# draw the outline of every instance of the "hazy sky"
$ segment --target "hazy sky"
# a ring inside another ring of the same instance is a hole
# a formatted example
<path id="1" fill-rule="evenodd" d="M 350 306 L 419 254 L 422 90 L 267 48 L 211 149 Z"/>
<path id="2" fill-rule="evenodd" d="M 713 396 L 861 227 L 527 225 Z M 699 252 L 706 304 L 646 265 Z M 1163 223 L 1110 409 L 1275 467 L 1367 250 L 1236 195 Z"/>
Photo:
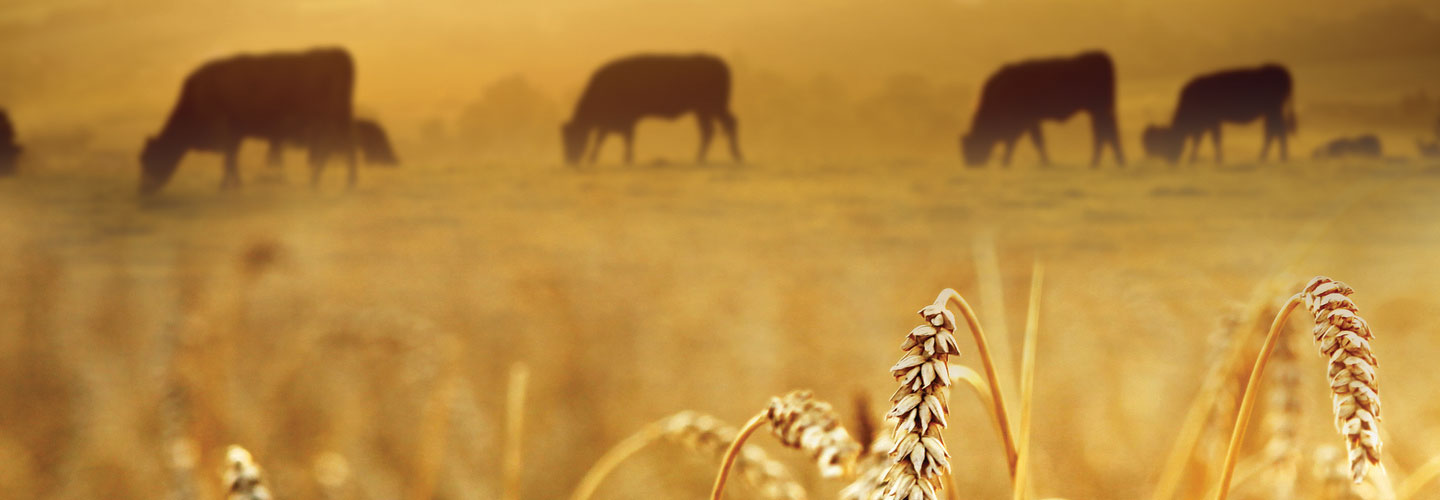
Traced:
<path id="1" fill-rule="evenodd" d="M 235 53 L 339 44 L 350 48 L 359 62 L 358 98 L 362 106 L 405 119 L 445 112 L 475 98 L 487 83 L 518 72 L 558 99 L 569 99 L 596 65 L 627 52 L 707 50 L 727 56 L 737 68 L 769 71 L 804 80 L 822 73 L 856 84 L 874 84 L 900 72 L 920 73 L 944 81 L 978 82 L 1002 62 L 1019 58 L 1104 47 L 1115 56 L 1122 81 L 1143 89 L 1148 78 L 1168 94 L 1187 76 L 1225 66 L 1246 65 L 1272 60 L 1309 67 L 1322 76 L 1300 84 L 1302 97 L 1363 90 L 1387 95 L 1424 89 L 1440 93 L 1435 77 L 1440 71 L 1440 1 L 1381 1 L 1109 0 L 1023 0 L 1001 1 L 910 0 L 895 2 L 848 0 L 609 0 L 443 0 L 422 2 L 391 0 L 228 1 L 210 0 L 5 0 L 0 6 L 0 102 L 34 123 L 156 121 L 168 108 L 184 75 L 206 59 Z"/>

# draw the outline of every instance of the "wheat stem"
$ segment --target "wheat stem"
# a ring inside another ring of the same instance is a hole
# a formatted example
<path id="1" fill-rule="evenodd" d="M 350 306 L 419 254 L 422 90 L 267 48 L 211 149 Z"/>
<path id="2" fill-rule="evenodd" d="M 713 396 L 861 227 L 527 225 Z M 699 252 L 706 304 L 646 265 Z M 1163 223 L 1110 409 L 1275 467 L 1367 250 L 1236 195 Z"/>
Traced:
<path id="1" fill-rule="evenodd" d="M 1183 475 L 1199 443 L 1209 416 L 1225 384 L 1226 375 L 1243 360 L 1245 342 L 1232 341 L 1221 363 L 1213 365 L 1204 378 L 1200 391 L 1189 407 L 1183 420 L 1176 440 L 1162 469 L 1152 500 L 1171 500 L 1177 492 Z M 1253 331 L 1263 319 L 1263 312 L 1275 289 L 1274 281 L 1259 286 L 1253 294 L 1244 318 L 1236 328 L 1243 332 Z"/>
<path id="2" fill-rule="evenodd" d="M 504 458 L 504 483 L 501 500 L 518 500 L 520 496 L 520 483 L 522 468 L 522 446 L 525 396 L 527 388 L 529 375 L 528 365 L 520 362 L 511 365 L 507 398 L 506 433 L 506 446 Z"/>
<path id="3" fill-rule="evenodd" d="M 947 288 L 941 292 L 934 304 L 943 306 L 947 302 L 953 302 L 964 317 L 976 343 L 989 386 L 991 397 L 994 404 L 993 409 L 1003 442 L 1010 476 L 1013 480 L 1016 474 L 1017 454 L 1015 443 L 1011 431 L 1003 398 L 1000 392 L 1000 386 L 996 372 L 995 364 L 990 352 L 983 330 L 972 308 L 959 293 L 953 289 Z"/>
<path id="4" fill-rule="evenodd" d="M 1039 312 L 1043 278 L 1043 268 L 1038 261 L 1034 263 L 1022 351 L 1021 380 L 1021 400 L 1018 454 L 1013 481 L 1012 492 L 1014 500 L 1023 500 L 1026 496 L 1031 458 L 1029 452 L 1034 391 L 1034 382 L 1039 323 Z"/>
<path id="5" fill-rule="evenodd" d="M 651 424 L 620 442 L 610 449 L 585 473 L 576 489 L 571 496 L 571 500 L 587 500 L 591 497 L 603 480 L 621 463 L 651 443 L 659 439 L 663 433 L 662 425 Z"/>
<path id="6" fill-rule="evenodd" d="M 1240 451 L 1240 444 L 1243 440 L 1258 393 L 1257 389 L 1270 356 L 1283 329 L 1284 323 L 1292 311 L 1304 303 L 1304 294 L 1296 294 L 1287 301 L 1274 319 L 1248 381 L 1232 433 L 1224 462 L 1222 466 L 1216 500 L 1225 500 L 1233 474 L 1234 467 Z"/>
<path id="7" fill-rule="evenodd" d="M 1414 497 L 1420 492 L 1421 488 L 1431 481 L 1440 476 L 1440 456 L 1436 456 L 1417 469 L 1402 482 L 1398 493 L 1395 499 L 1402 500 L 1409 500 Z"/>
<path id="8" fill-rule="evenodd" d="M 746 439 L 768 421 L 769 408 L 760 412 L 749 420 L 736 436 L 724 455 L 721 466 L 712 489 L 711 500 L 720 500 L 729 471 L 735 460 L 738 453 Z"/>

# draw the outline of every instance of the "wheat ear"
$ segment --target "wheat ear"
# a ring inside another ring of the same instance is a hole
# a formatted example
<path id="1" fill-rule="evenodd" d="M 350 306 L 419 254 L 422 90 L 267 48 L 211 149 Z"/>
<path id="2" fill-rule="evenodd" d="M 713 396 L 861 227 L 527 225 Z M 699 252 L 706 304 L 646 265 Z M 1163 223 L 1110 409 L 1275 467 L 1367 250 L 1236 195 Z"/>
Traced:
<path id="1" fill-rule="evenodd" d="M 237 445 L 230 445 L 227 450 L 227 466 L 223 475 L 223 480 L 228 500 L 271 500 L 272 497 L 268 489 L 262 482 L 261 471 L 248 450 Z"/>
<path id="2" fill-rule="evenodd" d="M 848 474 L 861 453 L 861 448 L 839 423 L 839 417 L 828 403 L 814 400 L 809 390 L 790 392 L 781 398 L 773 398 L 767 409 L 752 417 L 740 431 L 726 452 L 712 489 L 711 500 L 720 500 L 730 470 L 743 443 L 754 432 L 767 423 L 771 426 L 776 437 L 787 446 L 807 451 L 816 459 L 823 476 L 830 477 Z"/>
<path id="3" fill-rule="evenodd" d="M 1345 438 L 1353 483 L 1360 483 L 1370 467 L 1379 464 L 1381 442 L 1378 424 L 1380 406 L 1375 377 L 1375 367 L 1378 363 L 1371 351 L 1370 340 L 1374 337 L 1368 325 L 1358 314 L 1358 309 L 1348 296 L 1355 291 L 1346 285 L 1325 277 L 1316 277 L 1299 293 L 1289 299 L 1274 320 L 1248 381 L 1221 473 L 1216 500 L 1225 500 L 1235 464 L 1254 405 L 1260 380 L 1286 319 L 1291 311 L 1304 303 L 1315 319 L 1314 339 L 1321 353 L 1329 357 L 1329 373 L 1336 427 Z"/>
<path id="4" fill-rule="evenodd" d="M 949 454 L 944 442 L 943 431 L 948 424 L 948 388 L 951 384 L 948 362 L 949 356 L 960 354 L 954 334 L 957 325 L 953 314 L 944 307 L 948 296 L 943 292 L 938 300 L 918 311 L 925 322 L 908 333 L 900 349 L 908 353 L 889 370 L 901 385 L 891 398 L 893 405 L 886 417 L 899 419 L 892 438 L 895 443 L 889 451 L 892 464 L 883 477 L 885 499 L 938 500 L 936 492 L 944 487 L 942 477 L 950 475 Z"/>

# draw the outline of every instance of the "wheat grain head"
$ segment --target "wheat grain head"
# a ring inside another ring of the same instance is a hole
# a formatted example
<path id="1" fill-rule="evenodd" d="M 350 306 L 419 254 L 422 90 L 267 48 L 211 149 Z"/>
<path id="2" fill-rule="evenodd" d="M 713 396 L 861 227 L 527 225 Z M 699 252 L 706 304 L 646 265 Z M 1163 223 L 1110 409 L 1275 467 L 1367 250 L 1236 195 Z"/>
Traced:
<path id="1" fill-rule="evenodd" d="M 1373 335 L 1368 324 L 1358 313 L 1358 308 L 1349 297 L 1355 291 L 1343 283 L 1324 277 L 1316 277 L 1308 283 L 1303 292 L 1306 305 L 1314 317 L 1314 339 L 1321 354 L 1329 358 L 1329 374 L 1336 428 L 1345 438 L 1351 477 L 1353 483 L 1361 483 L 1370 467 L 1379 465 L 1382 442 L 1378 425 L 1381 417 L 1376 371 L 1378 364 L 1370 345 Z"/>

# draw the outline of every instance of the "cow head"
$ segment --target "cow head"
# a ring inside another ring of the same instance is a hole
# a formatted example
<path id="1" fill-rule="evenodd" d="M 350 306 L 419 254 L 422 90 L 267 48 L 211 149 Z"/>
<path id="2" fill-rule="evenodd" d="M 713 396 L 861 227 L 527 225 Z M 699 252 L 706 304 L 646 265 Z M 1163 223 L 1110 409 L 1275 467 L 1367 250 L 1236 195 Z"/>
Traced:
<path id="1" fill-rule="evenodd" d="M 579 163 L 587 145 L 589 130 L 585 127 L 572 121 L 564 124 L 561 129 L 563 142 L 565 161 L 569 164 L 574 165 Z"/>
<path id="2" fill-rule="evenodd" d="M 979 167 L 988 162 L 992 150 L 996 142 L 973 131 L 960 137 L 960 148 L 962 156 L 967 166 L 972 167 Z"/>
<path id="3" fill-rule="evenodd" d="M 140 190 L 142 194 L 152 194 L 166 184 L 174 172 L 185 152 L 184 148 L 169 143 L 163 140 L 152 137 L 147 140 L 140 157 L 142 168 Z"/>
<path id="4" fill-rule="evenodd" d="M 1176 163 L 1183 152 L 1183 138 L 1172 129 L 1158 126 L 1150 125 L 1144 131 L 1142 137 L 1143 145 L 1148 156 L 1162 158 L 1169 162 Z"/>

